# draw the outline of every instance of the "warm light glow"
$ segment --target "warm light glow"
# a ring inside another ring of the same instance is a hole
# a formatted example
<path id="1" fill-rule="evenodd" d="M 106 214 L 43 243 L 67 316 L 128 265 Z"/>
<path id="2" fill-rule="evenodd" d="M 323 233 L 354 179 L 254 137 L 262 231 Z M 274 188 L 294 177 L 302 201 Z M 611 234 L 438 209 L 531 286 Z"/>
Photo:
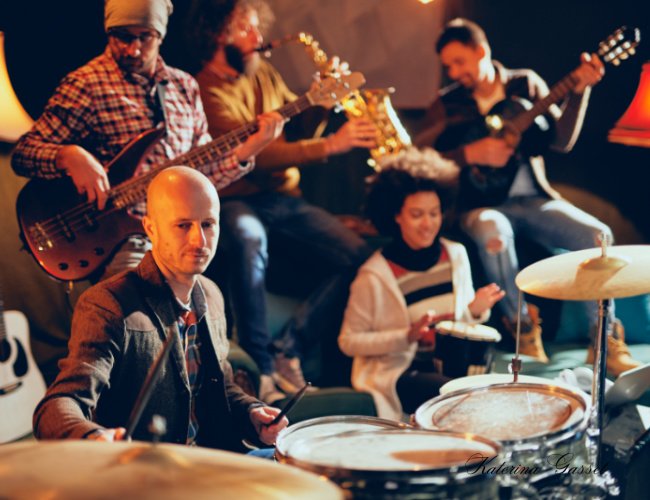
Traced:
<path id="1" fill-rule="evenodd" d="M 615 142 L 633 146 L 637 146 L 650 147 L 650 62 L 643 65 L 641 75 L 641 79 L 635 95 L 627 110 L 617 122 L 615 126 L 609 133 L 608 140 L 611 142 Z"/>
<path id="2" fill-rule="evenodd" d="M 9 142 L 15 142 L 19 137 L 30 129 L 33 123 L 31 118 L 23 108 L 15 94 L 9 78 L 6 64 L 4 48 L 4 33 L 0 32 L 0 141 Z"/>
<path id="3" fill-rule="evenodd" d="M 419 0 L 420 3 L 424 4 L 428 4 L 433 2 L 435 0 Z"/>

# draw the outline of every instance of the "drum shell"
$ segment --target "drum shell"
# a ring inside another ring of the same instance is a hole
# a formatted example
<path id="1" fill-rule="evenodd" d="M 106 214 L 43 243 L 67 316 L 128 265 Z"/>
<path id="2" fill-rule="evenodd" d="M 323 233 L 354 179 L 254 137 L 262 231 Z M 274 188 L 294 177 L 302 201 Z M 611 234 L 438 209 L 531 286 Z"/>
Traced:
<path id="1" fill-rule="evenodd" d="M 455 378 L 486 373 L 490 371 L 492 367 L 494 355 L 494 341 L 477 340 L 462 338 L 449 334 L 439 332 L 436 336 L 436 345 L 434 353 L 434 364 L 438 372 L 450 378 Z"/>
<path id="2" fill-rule="evenodd" d="M 356 499 L 444 499 L 453 498 L 475 500 L 485 500 L 497 497 L 499 486 L 494 475 L 475 473 L 471 473 L 475 468 L 464 464 L 447 467 L 406 470 L 387 470 L 364 469 L 362 464 L 353 469 L 319 463 L 301 458 L 296 458 L 289 454 L 278 456 L 281 462 L 293 465 L 308 471 L 325 476 L 347 491 Z M 401 436 L 416 433 L 422 434 L 418 438 L 452 437 L 486 444 L 498 455 L 500 447 L 497 443 L 479 436 L 449 432 L 437 432 L 403 428 L 395 428 L 373 431 L 368 431 L 367 435 L 382 441 L 396 435 Z M 345 436 L 328 436 L 326 441 L 341 439 L 341 453 L 345 453 Z M 313 446 L 323 445 L 323 441 L 314 440 Z"/>

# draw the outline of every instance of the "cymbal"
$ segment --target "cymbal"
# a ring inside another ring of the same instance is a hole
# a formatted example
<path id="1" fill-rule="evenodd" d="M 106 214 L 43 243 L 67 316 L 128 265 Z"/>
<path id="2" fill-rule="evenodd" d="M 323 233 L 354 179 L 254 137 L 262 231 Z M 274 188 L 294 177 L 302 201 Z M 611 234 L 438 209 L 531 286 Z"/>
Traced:
<path id="1" fill-rule="evenodd" d="M 154 445 L 140 442 L 112 443 L 67 440 L 61 441 L 24 442 L 0 446 L 0 486 L 2 498 L 20 499 L 37 498 L 98 499 L 118 498 L 195 499 L 221 498 L 272 499 L 298 498 L 317 499 L 343 499 L 342 491 L 332 483 L 321 477 L 293 467 L 278 464 L 268 460 L 204 448 L 165 444 Z"/>
<path id="2" fill-rule="evenodd" d="M 565 300 L 596 300 L 628 297 L 650 292 L 650 245 L 607 246 L 606 257 L 602 257 L 602 248 L 596 248 L 572 252 L 544 259 L 525 268 L 516 276 L 516 283 L 520 290 L 530 294 L 547 298 Z"/>

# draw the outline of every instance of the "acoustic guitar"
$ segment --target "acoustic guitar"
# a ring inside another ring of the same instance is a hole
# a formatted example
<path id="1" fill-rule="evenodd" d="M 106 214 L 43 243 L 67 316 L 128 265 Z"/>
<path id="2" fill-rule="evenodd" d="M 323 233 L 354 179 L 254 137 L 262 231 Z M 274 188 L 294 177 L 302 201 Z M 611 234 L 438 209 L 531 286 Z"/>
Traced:
<path id="1" fill-rule="evenodd" d="M 26 317 L 20 311 L 5 311 L 1 295 L 0 297 L 0 416 L 0 443 L 5 443 L 16 440 L 30 433 L 32 428 L 32 415 L 36 406 L 45 393 L 45 383 L 33 359 L 29 342 L 29 329 Z"/>
<path id="2" fill-rule="evenodd" d="M 449 126 L 436 140 L 434 146 L 442 152 L 488 137 L 502 138 L 516 151 L 507 165 L 499 168 L 483 165 L 471 165 L 462 171 L 460 183 L 476 197 L 476 206 L 480 206 L 482 196 L 508 189 L 516 173 L 519 164 L 524 157 L 539 154 L 548 143 L 550 136 L 546 132 L 550 127 L 544 116 L 551 106 L 559 102 L 569 94 L 579 81 L 572 71 L 551 88 L 547 96 L 533 103 L 519 97 L 506 99 L 496 104 L 482 120 L 465 120 Z M 640 31 L 635 28 L 620 27 L 599 44 L 597 53 L 603 62 L 617 66 L 624 60 L 633 55 L 640 42 Z"/>
<path id="3" fill-rule="evenodd" d="M 18 221 L 25 247 L 44 270 L 56 280 L 75 281 L 86 279 L 107 263 L 117 249 L 128 236 L 143 232 L 141 220 L 127 213 L 129 208 L 145 200 L 147 187 L 152 178 L 161 170 L 173 165 L 185 165 L 210 174 L 208 165 L 228 153 L 258 130 L 256 122 L 251 122 L 220 136 L 209 143 L 171 160 L 138 177 L 132 177 L 140 161 L 166 132 L 161 128 L 145 131 L 129 142 L 106 167 L 111 185 L 106 206 L 101 212 L 95 204 L 87 202 L 85 195 L 79 195 L 69 178 L 50 180 L 32 179 L 22 188 L 17 200 Z M 285 118 L 291 118 L 311 106 L 333 107 L 341 98 L 365 83 L 362 73 L 355 73 L 325 78 L 314 88 L 296 100 L 276 110 Z"/>

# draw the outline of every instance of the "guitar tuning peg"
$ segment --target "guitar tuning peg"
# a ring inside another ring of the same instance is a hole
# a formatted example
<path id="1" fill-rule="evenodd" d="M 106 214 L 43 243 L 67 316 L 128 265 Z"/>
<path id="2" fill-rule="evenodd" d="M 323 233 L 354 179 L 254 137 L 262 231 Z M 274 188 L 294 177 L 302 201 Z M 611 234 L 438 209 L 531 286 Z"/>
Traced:
<path id="1" fill-rule="evenodd" d="M 618 59 L 614 59 L 613 58 L 612 63 L 615 66 L 619 66 L 620 64 L 620 60 Z"/>
<path id="2" fill-rule="evenodd" d="M 629 55 L 631 56 L 635 54 L 636 52 L 636 51 L 635 47 L 630 47 L 630 49 L 628 51 Z"/>

